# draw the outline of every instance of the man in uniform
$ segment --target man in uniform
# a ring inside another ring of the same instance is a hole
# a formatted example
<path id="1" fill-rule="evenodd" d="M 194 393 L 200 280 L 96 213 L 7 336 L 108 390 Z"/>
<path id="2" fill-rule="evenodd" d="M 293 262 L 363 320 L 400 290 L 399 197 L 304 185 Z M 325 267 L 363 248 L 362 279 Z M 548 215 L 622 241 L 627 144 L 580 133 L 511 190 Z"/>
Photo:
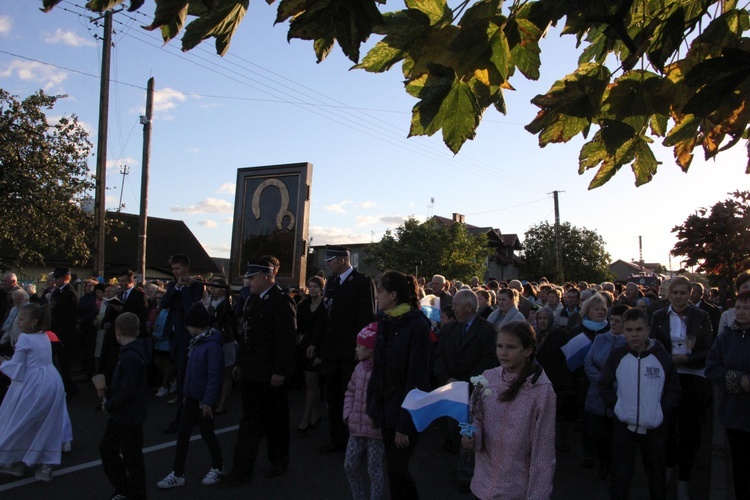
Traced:
<path id="1" fill-rule="evenodd" d="M 330 442 L 320 448 L 321 452 L 345 451 L 348 439 L 348 430 L 343 421 L 343 406 L 346 389 L 356 364 L 354 353 L 357 335 L 361 329 L 375 319 L 375 286 L 372 279 L 353 268 L 350 261 L 351 254 L 348 247 L 329 245 L 326 248 L 325 261 L 332 274 L 328 279 L 324 295 L 325 305 L 328 315 L 324 331 L 318 338 L 313 338 L 307 352 L 309 358 L 319 357 L 323 359 L 323 373 L 325 378 L 329 418 L 329 428 Z"/>
<path id="2" fill-rule="evenodd" d="M 63 346 L 59 354 L 60 372 L 63 381 L 67 399 L 71 399 L 80 391 L 71 376 L 72 361 L 79 355 L 80 345 L 77 329 L 78 295 L 70 284 L 71 276 L 70 268 L 56 268 L 53 273 L 55 288 L 51 295 L 50 301 L 51 329 L 58 337 Z"/>
<path id="3" fill-rule="evenodd" d="M 288 402 L 288 379 L 293 374 L 296 337 L 296 307 L 293 300 L 276 284 L 275 278 L 280 261 L 272 256 L 265 256 L 249 264 L 245 277 L 249 285 L 251 294 L 244 307 L 243 318 L 244 329 L 240 336 L 241 350 L 232 377 L 242 379 L 242 403 L 243 409 L 230 473 L 222 475 L 222 479 L 234 483 L 251 483 L 261 437 L 267 435 L 267 455 L 272 467 L 265 473 L 266 477 L 275 477 L 286 473 L 289 460 L 290 434 L 290 422 Z"/>

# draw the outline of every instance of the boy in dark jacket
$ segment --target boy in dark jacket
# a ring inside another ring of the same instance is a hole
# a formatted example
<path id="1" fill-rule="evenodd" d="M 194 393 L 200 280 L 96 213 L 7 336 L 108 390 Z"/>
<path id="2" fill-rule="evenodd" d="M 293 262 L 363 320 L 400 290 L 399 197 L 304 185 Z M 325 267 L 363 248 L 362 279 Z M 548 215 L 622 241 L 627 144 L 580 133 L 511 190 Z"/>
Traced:
<path id="1" fill-rule="evenodd" d="M 623 333 L 628 345 L 615 348 L 609 356 L 598 383 L 599 390 L 606 406 L 613 410 L 616 418 L 613 427 L 613 444 L 612 481 L 610 491 L 610 499 L 627 499 L 633 475 L 636 451 L 640 448 L 642 460 L 647 477 L 651 499 L 666 498 L 665 441 L 666 443 L 665 416 L 675 409 L 680 396 L 680 388 L 675 367 L 670 357 L 660 342 L 649 339 L 649 329 L 645 314 L 637 307 L 623 313 Z"/>
<path id="2" fill-rule="evenodd" d="M 124 313 L 115 320 L 115 329 L 117 341 L 121 345 L 120 353 L 109 388 L 99 390 L 100 396 L 104 398 L 102 408 L 110 417 L 100 445 L 100 454 L 105 474 L 116 490 L 111 498 L 116 499 L 146 498 L 145 465 L 142 452 L 143 444 L 143 424 L 146 418 L 149 392 L 147 382 L 146 359 L 142 344 L 135 341 L 140 331 L 139 319 L 133 313 Z"/>
<path id="3" fill-rule="evenodd" d="M 179 422 L 173 471 L 156 484 L 161 490 L 185 485 L 184 470 L 190 437 L 196 422 L 199 427 L 202 439 L 207 443 L 213 466 L 202 480 L 202 485 L 212 485 L 218 483 L 223 470 L 221 448 L 214 432 L 213 409 L 219 399 L 223 382 L 224 363 L 222 334 L 220 330 L 210 328 L 212 319 L 203 304 L 199 302 L 191 307 L 185 318 L 185 325 L 191 336 L 188 353 L 188 359 L 183 390 L 183 411 Z"/>

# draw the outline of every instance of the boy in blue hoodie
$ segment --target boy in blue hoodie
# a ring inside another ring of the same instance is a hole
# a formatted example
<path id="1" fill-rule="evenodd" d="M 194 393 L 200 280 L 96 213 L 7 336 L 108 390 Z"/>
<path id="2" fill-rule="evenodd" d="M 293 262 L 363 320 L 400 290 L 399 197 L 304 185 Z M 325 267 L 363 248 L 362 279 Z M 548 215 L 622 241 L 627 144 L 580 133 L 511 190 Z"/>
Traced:
<path id="1" fill-rule="evenodd" d="M 623 334 L 628 344 L 614 349 L 605 364 L 598 385 L 604 404 L 614 411 L 612 476 L 610 499 L 629 499 L 629 488 L 633 476 L 636 452 L 640 449 L 642 461 L 646 472 L 651 499 L 666 498 L 666 480 L 665 451 L 666 433 L 664 424 L 665 418 L 676 406 L 681 392 L 676 370 L 671 358 L 661 343 L 649 338 L 649 329 L 645 313 L 636 307 L 623 312 Z"/>
<path id="2" fill-rule="evenodd" d="M 146 357 L 142 343 L 136 341 L 140 331 L 140 323 L 138 317 L 131 313 L 123 313 L 115 320 L 115 336 L 121 348 L 109 388 L 99 390 L 100 397 L 104 398 L 102 409 L 110 417 L 100 445 L 100 454 L 105 474 L 115 490 L 111 498 L 115 500 L 146 498 L 145 462 L 142 451 L 143 445 L 143 424 L 146 420 L 149 391 L 147 382 Z"/>
<path id="3" fill-rule="evenodd" d="M 219 399 L 223 382 L 224 363 L 223 350 L 223 337 L 221 331 L 211 328 L 211 317 L 202 303 L 198 302 L 191 307 L 185 318 L 185 324 L 191 336 L 189 347 L 187 367 L 183 391 L 183 411 L 179 422 L 173 471 L 156 484 L 161 490 L 185 485 L 184 470 L 190 437 L 195 424 L 199 426 L 202 439 L 207 443 L 213 466 L 202 480 L 202 485 L 212 485 L 219 482 L 223 467 L 220 445 L 214 432 L 213 409 Z"/>

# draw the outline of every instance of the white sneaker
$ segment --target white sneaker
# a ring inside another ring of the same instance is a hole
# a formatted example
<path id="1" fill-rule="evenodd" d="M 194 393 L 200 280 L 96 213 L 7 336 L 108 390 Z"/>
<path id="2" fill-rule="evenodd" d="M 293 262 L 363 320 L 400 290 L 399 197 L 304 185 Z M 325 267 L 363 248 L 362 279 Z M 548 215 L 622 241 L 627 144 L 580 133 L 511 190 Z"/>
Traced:
<path id="1" fill-rule="evenodd" d="M 157 397 L 162 397 L 166 396 L 169 392 L 168 388 L 166 387 L 160 387 L 155 395 Z"/>
<path id="2" fill-rule="evenodd" d="M 171 394 L 176 393 L 177 389 L 177 380 L 173 380 L 170 385 L 169 392 Z"/>
<path id="3" fill-rule="evenodd" d="M 25 470 L 25 466 L 22 462 L 18 462 L 10 465 L 4 465 L 0 464 L 0 473 L 14 476 L 19 477 L 23 477 Z"/>
<path id="4" fill-rule="evenodd" d="M 167 489 L 175 487 L 184 486 L 185 482 L 184 477 L 176 476 L 174 472 L 170 472 L 170 474 L 160 481 L 158 482 L 156 486 L 161 489 Z"/>
<path id="5" fill-rule="evenodd" d="M 216 484 L 221 481 L 220 475 L 224 473 L 222 470 L 215 468 L 211 468 L 202 480 L 202 485 L 212 485 Z"/>
<path id="6" fill-rule="evenodd" d="M 52 471 L 49 465 L 41 464 L 35 473 L 35 477 L 40 480 L 45 481 L 50 481 L 52 478 Z"/>

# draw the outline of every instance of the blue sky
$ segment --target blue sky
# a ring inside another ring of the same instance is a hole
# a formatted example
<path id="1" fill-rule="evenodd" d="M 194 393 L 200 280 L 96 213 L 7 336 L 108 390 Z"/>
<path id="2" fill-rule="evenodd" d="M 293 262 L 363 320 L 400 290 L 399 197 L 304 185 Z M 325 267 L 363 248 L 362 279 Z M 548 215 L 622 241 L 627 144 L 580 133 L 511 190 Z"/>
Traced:
<path id="1" fill-rule="evenodd" d="M 638 259 L 638 236 L 643 236 L 643 259 L 668 265 L 668 253 L 675 241 L 670 230 L 697 209 L 725 199 L 729 191 L 748 188 L 743 147 L 737 147 L 706 164 L 699 151 L 687 175 L 675 165 L 670 150 L 660 148 L 655 152 L 662 165 L 652 183 L 636 189 L 631 171 L 622 171 L 601 189 L 586 190 L 594 172 L 577 175 L 577 158 L 583 140 L 539 149 L 537 139 L 522 128 L 537 114 L 529 100 L 576 67 L 575 40 L 552 31 L 542 45 L 542 78 L 536 83 L 519 78 L 511 82 L 518 91 L 506 93 L 508 115 L 488 109 L 476 136 L 454 157 L 438 137 L 406 139 L 414 99 L 404 92 L 399 66 L 380 76 L 355 69 L 338 48 L 321 64 L 316 64 L 311 42 L 286 40 L 286 25 L 273 26 L 276 7 L 253 1 L 224 59 L 216 56 L 210 41 L 183 55 L 178 39 L 164 47 L 158 33 L 143 30 L 154 10 L 151 0 L 137 13 L 115 14 L 108 150 L 107 209 L 116 209 L 121 193 L 125 212 L 138 213 L 141 169 L 142 127 L 137 119 L 144 109 L 146 81 L 154 76 L 157 89 L 152 141 L 149 216 L 183 219 L 212 256 L 228 257 L 231 238 L 236 169 L 244 167 L 302 162 L 314 164 L 310 225 L 313 244 L 377 241 L 386 229 L 396 227 L 408 216 L 465 214 L 467 223 L 521 235 L 539 221 L 554 221 L 552 190 L 560 190 L 561 220 L 600 232 L 613 259 Z M 101 42 L 95 39 L 103 30 L 91 22 L 83 1 L 64 1 L 49 14 L 39 12 L 40 1 L 0 1 L 0 87 L 22 97 L 42 88 L 48 93 L 67 94 L 50 115 L 76 114 L 96 140 Z M 130 172 L 123 182 L 119 166 L 128 165 Z M 400 9 L 399 2 L 390 2 L 389 9 Z"/>

